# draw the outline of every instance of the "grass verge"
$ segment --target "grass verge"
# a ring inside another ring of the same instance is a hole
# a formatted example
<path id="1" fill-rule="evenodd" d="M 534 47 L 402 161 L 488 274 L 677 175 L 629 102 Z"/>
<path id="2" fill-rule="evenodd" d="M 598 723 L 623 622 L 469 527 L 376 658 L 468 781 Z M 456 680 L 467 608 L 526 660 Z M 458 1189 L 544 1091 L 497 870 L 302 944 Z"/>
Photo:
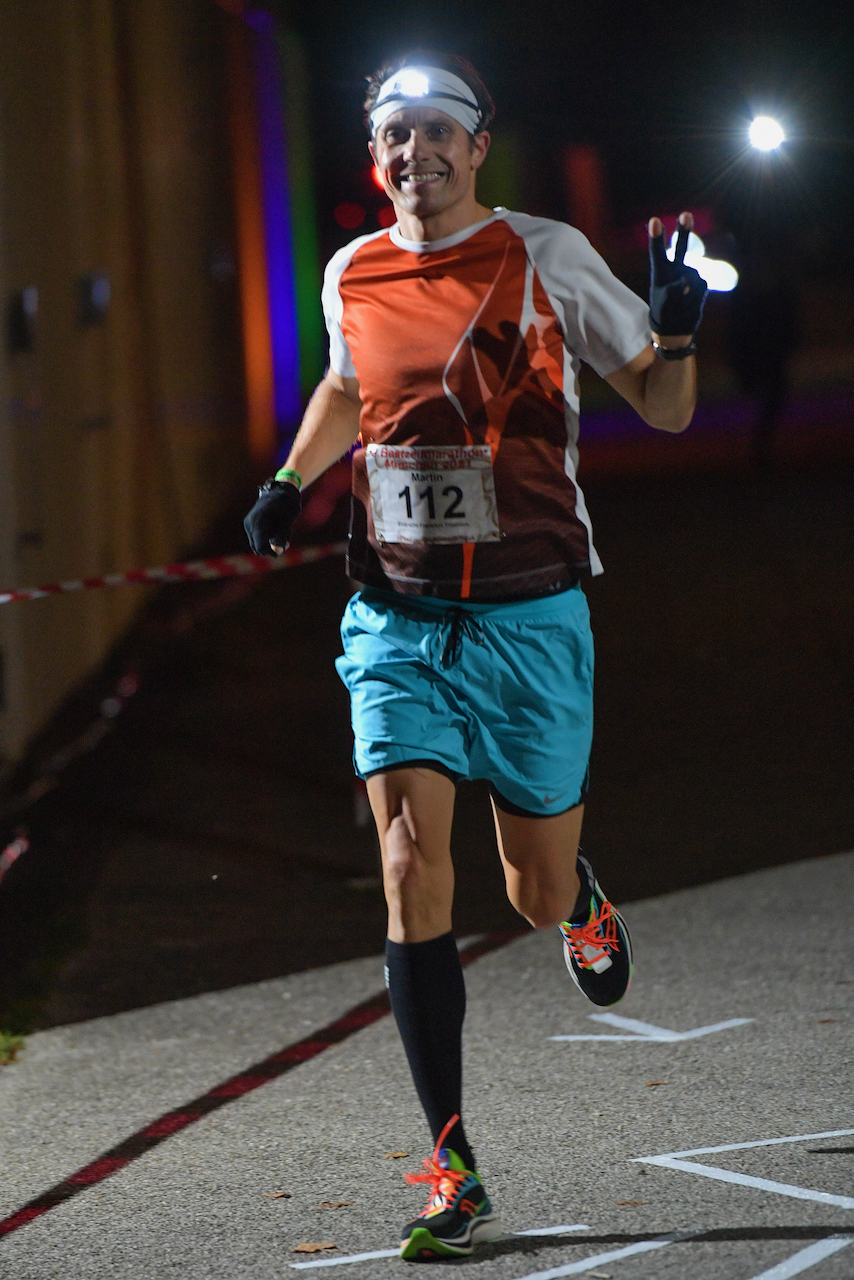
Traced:
<path id="1" fill-rule="evenodd" d="M 15 1061 L 17 1056 L 25 1044 L 25 1037 L 11 1032 L 0 1030 L 0 1066 L 7 1065 Z"/>

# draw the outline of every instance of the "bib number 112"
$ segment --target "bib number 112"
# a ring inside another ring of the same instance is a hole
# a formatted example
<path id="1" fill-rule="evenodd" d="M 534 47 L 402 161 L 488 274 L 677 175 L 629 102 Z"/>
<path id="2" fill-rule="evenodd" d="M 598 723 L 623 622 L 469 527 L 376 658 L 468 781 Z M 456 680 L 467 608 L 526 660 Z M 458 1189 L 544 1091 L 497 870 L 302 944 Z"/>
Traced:
<path id="1" fill-rule="evenodd" d="M 366 447 L 366 466 L 375 535 L 379 543 L 435 543 L 458 544 L 470 542 L 498 541 L 500 537 L 490 445 L 438 446 L 403 446 L 379 445 L 373 442 Z"/>
<path id="2" fill-rule="evenodd" d="M 456 485 L 447 485 L 441 489 L 441 498 L 451 497 L 451 502 L 440 516 L 441 520 L 466 520 L 466 512 L 460 508 L 464 497 L 462 489 Z M 428 485 L 420 492 L 416 492 L 416 501 L 426 501 L 430 520 L 436 520 L 436 505 L 433 485 Z M 407 484 L 397 497 L 405 501 L 407 519 L 413 519 L 413 510 L 411 486 Z"/>

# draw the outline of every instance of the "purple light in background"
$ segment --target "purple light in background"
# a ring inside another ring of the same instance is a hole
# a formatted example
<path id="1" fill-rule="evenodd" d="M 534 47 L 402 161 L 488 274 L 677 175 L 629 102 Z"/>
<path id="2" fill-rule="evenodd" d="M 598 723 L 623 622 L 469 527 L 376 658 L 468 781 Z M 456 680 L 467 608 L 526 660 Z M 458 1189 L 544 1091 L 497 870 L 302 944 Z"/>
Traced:
<path id="1" fill-rule="evenodd" d="M 274 378 L 275 415 L 280 436 L 292 437 L 301 415 L 302 406 L 299 376 L 299 357 L 286 142 L 285 137 L 279 66 L 275 36 L 275 17 L 261 9 L 244 10 L 243 18 L 256 34 L 255 61 L 267 265 Z"/>
<path id="2" fill-rule="evenodd" d="M 808 392 L 789 399 L 782 410 L 781 421 L 782 426 L 804 423 L 834 427 L 838 424 L 848 426 L 854 415 L 854 392 L 851 387 L 844 386 Z M 686 438 L 719 435 L 749 435 L 756 423 L 757 403 L 754 397 L 732 397 L 725 399 L 698 404 Z M 579 443 L 583 467 L 584 447 L 586 443 L 621 442 L 653 438 L 650 430 L 629 406 L 616 409 L 581 411 Z"/>

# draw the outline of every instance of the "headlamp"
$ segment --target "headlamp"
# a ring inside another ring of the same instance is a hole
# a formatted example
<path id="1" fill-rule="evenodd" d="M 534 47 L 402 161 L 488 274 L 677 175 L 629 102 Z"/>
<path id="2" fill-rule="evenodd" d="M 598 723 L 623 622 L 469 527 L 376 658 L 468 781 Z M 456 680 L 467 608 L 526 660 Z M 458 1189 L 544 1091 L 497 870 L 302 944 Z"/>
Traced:
<path id="1" fill-rule="evenodd" d="M 413 69 L 404 69 L 394 80 L 394 91 L 408 97 L 424 97 L 429 93 L 430 83 L 429 78 L 423 72 Z"/>
<path id="2" fill-rule="evenodd" d="M 475 133 L 482 119 L 482 113 L 474 93 L 464 81 L 453 73 L 440 68 L 426 67 L 405 67 L 391 76 L 380 87 L 376 102 L 369 116 L 372 136 L 390 115 L 408 106 L 432 106 L 456 120 L 470 133 Z"/>

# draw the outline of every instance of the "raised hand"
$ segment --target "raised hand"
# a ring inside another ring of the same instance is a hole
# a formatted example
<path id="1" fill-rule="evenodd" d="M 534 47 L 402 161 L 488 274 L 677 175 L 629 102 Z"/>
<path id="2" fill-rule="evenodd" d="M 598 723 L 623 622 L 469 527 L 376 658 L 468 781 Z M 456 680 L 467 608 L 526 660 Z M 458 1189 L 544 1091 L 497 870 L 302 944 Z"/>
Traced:
<path id="1" fill-rule="evenodd" d="M 707 285 L 695 268 L 685 265 L 684 260 L 693 223 L 693 214 L 685 212 L 680 215 L 674 262 L 668 259 L 665 248 L 663 223 L 657 218 L 651 218 L 648 226 L 650 261 L 650 322 L 653 333 L 659 336 L 683 336 L 687 338 L 695 332 L 700 323 Z"/>

